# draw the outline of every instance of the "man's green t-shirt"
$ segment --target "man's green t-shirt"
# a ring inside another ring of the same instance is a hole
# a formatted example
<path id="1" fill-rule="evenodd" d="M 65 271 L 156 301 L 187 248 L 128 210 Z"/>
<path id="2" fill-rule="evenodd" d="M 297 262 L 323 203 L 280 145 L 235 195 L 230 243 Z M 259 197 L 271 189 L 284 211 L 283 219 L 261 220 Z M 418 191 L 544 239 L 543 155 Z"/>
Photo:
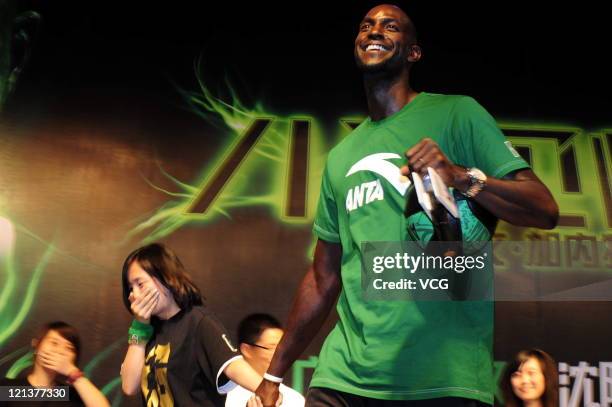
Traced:
<path id="1" fill-rule="evenodd" d="M 367 119 L 329 153 L 323 177 L 318 207 L 313 229 L 319 239 L 342 244 L 341 276 L 343 288 L 337 306 L 339 321 L 324 343 L 311 386 L 328 388 L 372 398 L 395 400 L 447 397 L 464 397 L 492 403 L 494 390 L 492 365 L 493 307 L 492 302 L 378 301 L 364 301 L 362 297 L 361 276 L 361 243 L 367 241 L 397 241 L 416 240 L 427 242 L 432 236 L 432 225 L 423 212 L 406 219 L 403 214 L 410 182 L 401 177 L 400 167 L 406 163 L 404 152 L 425 137 L 433 139 L 452 162 L 467 167 L 477 167 L 489 176 L 498 178 L 528 165 L 507 142 L 494 119 L 471 97 L 420 93 L 415 99 L 393 115 L 376 122 Z M 486 228 L 472 216 L 463 200 L 460 206 L 464 240 L 483 241 L 492 238 Z"/>

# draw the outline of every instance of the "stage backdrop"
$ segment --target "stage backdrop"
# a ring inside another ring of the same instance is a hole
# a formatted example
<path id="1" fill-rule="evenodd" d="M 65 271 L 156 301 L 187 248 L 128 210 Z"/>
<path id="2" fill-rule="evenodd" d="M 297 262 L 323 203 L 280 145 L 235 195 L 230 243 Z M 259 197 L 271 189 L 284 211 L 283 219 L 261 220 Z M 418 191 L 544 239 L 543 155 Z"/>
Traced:
<path id="1" fill-rule="evenodd" d="M 84 340 L 83 368 L 115 405 L 132 405 L 136 402 L 121 396 L 118 372 L 126 347 L 126 332 L 131 319 L 121 300 L 121 265 L 126 255 L 140 245 L 158 240 L 174 248 L 213 308 L 232 333 L 240 319 L 251 312 L 269 312 L 284 321 L 297 286 L 309 264 L 314 243 L 311 230 L 326 153 L 367 116 L 360 76 L 352 61 L 352 44 L 360 19 L 372 4 L 304 6 L 298 11 L 269 6 L 197 6 L 187 3 L 174 6 L 99 4 L 0 1 L 2 30 L 0 64 L 2 108 L 0 130 L 0 373 L 14 376 L 31 364 L 30 340 L 45 321 L 64 320 L 78 327 Z M 560 18 L 511 10 L 487 19 L 477 18 L 478 9 L 441 10 L 407 5 L 419 30 L 425 59 L 415 67 L 413 82 L 417 90 L 472 95 L 494 115 L 505 134 L 555 196 L 561 211 L 559 226 L 551 232 L 520 228 L 501 222 L 495 240 L 532 242 L 550 241 L 562 248 L 564 257 L 591 263 L 600 273 L 586 282 L 576 281 L 573 287 L 605 283 L 612 277 L 612 125 L 609 77 L 595 56 L 607 47 L 601 14 L 562 9 Z M 519 348 L 544 348 L 560 362 L 562 406 L 612 405 L 612 321 L 610 299 L 604 294 L 571 301 L 503 301 L 496 303 L 495 352 L 497 372 Z M 305 391 L 321 344 L 336 318 L 331 314 L 324 329 L 293 368 L 291 381 L 298 390 Z M 568 271 L 565 266 L 537 256 L 529 260 L 553 279 Z"/>

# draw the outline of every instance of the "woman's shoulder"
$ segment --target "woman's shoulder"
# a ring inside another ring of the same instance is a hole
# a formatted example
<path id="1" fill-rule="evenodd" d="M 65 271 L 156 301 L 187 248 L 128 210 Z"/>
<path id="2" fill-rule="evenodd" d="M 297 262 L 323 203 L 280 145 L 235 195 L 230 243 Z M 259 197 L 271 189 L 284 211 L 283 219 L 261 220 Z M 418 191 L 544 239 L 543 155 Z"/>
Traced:
<path id="1" fill-rule="evenodd" d="M 190 324 L 198 325 L 202 320 L 211 318 L 215 319 L 217 318 L 214 312 L 210 308 L 205 305 L 196 305 L 187 310 L 182 311 L 183 315 L 181 319 L 185 320 Z"/>

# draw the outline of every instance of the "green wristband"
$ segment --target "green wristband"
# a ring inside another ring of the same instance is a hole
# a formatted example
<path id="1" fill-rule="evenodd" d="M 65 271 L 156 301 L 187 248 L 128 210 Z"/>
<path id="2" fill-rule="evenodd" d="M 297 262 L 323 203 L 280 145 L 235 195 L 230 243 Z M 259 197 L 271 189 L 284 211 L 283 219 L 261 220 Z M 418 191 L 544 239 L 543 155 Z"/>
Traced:
<path id="1" fill-rule="evenodd" d="M 153 332 L 153 328 L 152 325 L 138 321 L 139 320 L 134 319 L 131 324 L 130 328 L 133 328 L 147 332 Z"/>
<path id="2" fill-rule="evenodd" d="M 154 331 L 152 326 L 148 324 L 145 324 L 134 319 L 128 331 L 128 344 L 138 344 L 147 343 L 152 336 Z"/>

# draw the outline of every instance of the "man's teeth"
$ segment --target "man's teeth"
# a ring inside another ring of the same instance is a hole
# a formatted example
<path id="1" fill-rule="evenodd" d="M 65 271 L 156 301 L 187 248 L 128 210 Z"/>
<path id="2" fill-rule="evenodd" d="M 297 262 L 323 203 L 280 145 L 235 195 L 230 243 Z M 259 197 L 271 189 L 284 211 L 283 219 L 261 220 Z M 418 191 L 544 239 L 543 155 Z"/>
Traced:
<path id="1" fill-rule="evenodd" d="M 383 51 L 387 51 L 387 47 L 386 49 L 384 46 L 377 44 L 371 44 L 366 47 L 366 51 L 374 50 Z"/>

